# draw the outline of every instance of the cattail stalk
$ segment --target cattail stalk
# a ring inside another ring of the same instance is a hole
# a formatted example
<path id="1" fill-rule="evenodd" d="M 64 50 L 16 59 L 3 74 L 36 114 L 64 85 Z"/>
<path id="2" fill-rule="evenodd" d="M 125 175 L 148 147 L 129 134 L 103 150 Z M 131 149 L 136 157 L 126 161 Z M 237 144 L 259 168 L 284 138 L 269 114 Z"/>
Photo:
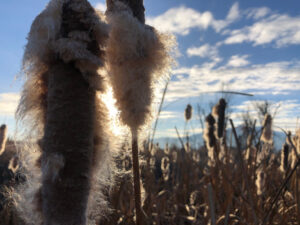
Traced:
<path id="1" fill-rule="evenodd" d="M 139 160 L 138 155 L 139 157 L 138 140 L 138 135 L 136 131 L 132 131 L 132 155 L 133 169 L 134 189 L 135 199 L 136 219 L 136 224 L 139 225 L 143 225 L 143 214 L 141 206 L 141 188 L 140 177 Z"/>

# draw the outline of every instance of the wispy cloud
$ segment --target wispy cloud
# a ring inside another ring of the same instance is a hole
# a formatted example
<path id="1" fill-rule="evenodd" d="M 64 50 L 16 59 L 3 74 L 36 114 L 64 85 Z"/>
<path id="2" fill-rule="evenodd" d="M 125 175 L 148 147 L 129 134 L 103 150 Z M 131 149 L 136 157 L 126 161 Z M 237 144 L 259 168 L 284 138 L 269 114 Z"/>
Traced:
<path id="1" fill-rule="evenodd" d="M 159 119 L 163 119 L 178 118 L 183 117 L 183 114 L 177 113 L 179 112 L 169 111 L 162 111 L 160 114 Z"/>
<path id="2" fill-rule="evenodd" d="M 264 92 L 271 95 L 274 91 L 278 94 L 299 90 L 300 80 L 300 61 L 290 62 L 274 62 L 263 64 L 250 65 L 246 67 L 226 67 L 212 68 L 210 63 L 205 63 L 201 66 L 197 65 L 190 67 L 182 67 L 173 71 L 173 75 L 186 75 L 184 76 L 178 76 L 177 79 L 173 80 L 169 86 L 166 100 L 171 101 L 182 98 L 197 96 L 202 92 L 211 91 L 218 91 L 223 84 L 228 84 L 232 91 L 239 91 Z"/>
<path id="3" fill-rule="evenodd" d="M 251 63 L 246 59 L 250 56 L 246 55 L 233 55 L 229 60 L 227 64 L 228 67 L 242 67 L 247 65 Z"/>
<path id="4" fill-rule="evenodd" d="M 254 46 L 267 44 L 271 43 L 275 43 L 275 47 L 281 47 L 294 44 L 300 44 L 300 17 L 292 17 L 288 15 L 284 14 L 272 14 L 265 18 L 261 19 L 256 22 L 252 25 L 244 27 L 243 28 L 225 32 L 225 34 L 229 34 L 229 35 L 224 42 L 226 44 L 235 44 L 247 42 L 252 43 Z M 270 12 L 266 9 L 259 9 L 261 10 L 252 11 L 248 16 L 258 19 L 263 17 Z"/>
<path id="5" fill-rule="evenodd" d="M 245 11 L 245 14 L 248 19 L 252 18 L 253 19 L 258 20 L 256 19 L 260 19 L 266 16 L 271 13 L 271 10 L 267 7 L 261 7 L 257 8 L 251 8 Z"/>
<path id="6" fill-rule="evenodd" d="M 199 47 L 192 47 L 188 48 L 186 52 L 189 57 L 196 56 L 200 57 L 201 58 L 213 58 L 220 57 L 217 55 L 219 55 L 217 46 L 212 46 L 208 44 L 205 44 Z"/>
<path id="7" fill-rule="evenodd" d="M 0 96 L 0 115 L 3 116 L 7 116 L 11 117 L 15 115 L 14 114 L 16 110 L 20 97 L 21 96 L 17 93 L 1 93 Z"/>
<path id="8" fill-rule="evenodd" d="M 204 30 L 211 26 L 214 29 L 218 32 L 220 31 L 235 21 L 239 18 L 239 6 L 236 2 L 231 8 L 227 16 L 224 20 L 216 20 L 213 15 L 210 11 L 200 12 L 194 9 L 183 6 L 172 8 L 168 10 L 164 13 L 158 16 L 154 17 L 147 17 L 147 23 L 153 26 L 162 31 L 176 34 L 185 36 L 189 34 L 192 29 L 197 29 Z"/>

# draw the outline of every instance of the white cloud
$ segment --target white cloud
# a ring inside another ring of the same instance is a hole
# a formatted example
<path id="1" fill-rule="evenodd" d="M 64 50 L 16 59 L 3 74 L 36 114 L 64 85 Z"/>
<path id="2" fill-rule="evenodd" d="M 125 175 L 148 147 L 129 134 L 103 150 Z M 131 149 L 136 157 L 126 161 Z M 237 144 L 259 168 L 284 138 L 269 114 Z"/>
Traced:
<path id="1" fill-rule="evenodd" d="M 175 118 L 179 118 L 183 116 L 184 115 L 177 112 L 169 111 L 162 111 L 160 114 L 159 119 L 166 119 Z"/>
<path id="2" fill-rule="evenodd" d="M 223 84 L 229 85 L 231 91 L 236 91 L 247 92 L 250 90 L 254 92 L 264 92 L 268 94 L 276 93 L 277 94 L 300 90 L 299 89 L 300 81 L 300 61 L 288 62 L 282 61 L 284 62 L 276 62 L 265 64 L 258 64 L 245 67 L 225 67 L 213 68 L 214 62 L 205 63 L 200 66 L 196 65 L 192 67 L 184 67 L 173 70 L 173 75 L 186 75 L 184 76 L 178 76 L 176 80 L 174 80 L 170 83 L 166 97 L 166 101 L 170 102 L 176 100 L 183 98 L 197 96 L 202 92 L 219 91 Z"/>
<path id="3" fill-rule="evenodd" d="M 250 56 L 246 55 L 233 55 L 229 60 L 227 64 L 228 67 L 242 67 L 247 65 L 251 63 L 246 59 Z"/>
<path id="4" fill-rule="evenodd" d="M 236 4 L 235 2 L 229 11 L 228 15 L 227 16 L 227 20 L 232 21 L 236 20 L 238 19 L 240 15 L 239 9 L 239 5 L 236 1 Z"/>
<path id="5" fill-rule="evenodd" d="M 218 32 L 223 29 L 231 23 L 238 19 L 239 15 L 238 3 L 235 3 L 230 9 L 226 19 L 222 20 L 215 20 L 213 15 L 210 11 L 200 12 L 194 9 L 183 6 L 172 8 L 168 10 L 164 13 L 158 16 L 154 17 L 147 17 L 147 23 L 155 27 L 161 31 L 168 32 L 175 34 L 182 35 L 188 35 L 192 29 L 198 28 L 196 29 L 204 30 L 210 27 L 214 28 Z"/>
<path id="6" fill-rule="evenodd" d="M 208 44 L 205 44 L 199 47 L 192 47 L 187 49 L 187 54 L 189 57 L 193 56 L 197 56 L 201 58 L 212 58 L 218 56 L 218 50 L 216 46 L 212 46 Z"/>
<path id="7" fill-rule="evenodd" d="M 0 115 L 3 116 L 14 116 L 16 110 L 20 97 L 21 96 L 17 93 L 3 93 L 1 94 L 0 95 Z"/>
<path id="8" fill-rule="evenodd" d="M 246 10 L 246 16 L 247 18 L 251 18 L 256 19 L 254 20 L 260 19 L 266 16 L 271 13 L 271 10 L 269 8 L 265 7 L 262 7 L 258 8 L 253 8 Z"/>
<path id="9" fill-rule="evenodd" d="M 285 46 L 293 44 L 300 44 L 300 17 L 291 17 L 287 15 L 273 14 L 266 18 L 258 21 L 251 26 L 247 26 L 243 28 L 231 31 L 229 33 L 230 36 L 223 42 L 226 44 L 234 44 L 246 42 L 254 43 L 254 46 L 266 44 L 271 43 L 275 43 L 276 46 L 279 47 Z"/>
<path id="10" fill-rule="evenodd" d="M 101 12 L 105 12 L 106 10 L 106 4 L 104 3 L 100 2 L 96 4 L 95 8 L 101 11 Z"/>

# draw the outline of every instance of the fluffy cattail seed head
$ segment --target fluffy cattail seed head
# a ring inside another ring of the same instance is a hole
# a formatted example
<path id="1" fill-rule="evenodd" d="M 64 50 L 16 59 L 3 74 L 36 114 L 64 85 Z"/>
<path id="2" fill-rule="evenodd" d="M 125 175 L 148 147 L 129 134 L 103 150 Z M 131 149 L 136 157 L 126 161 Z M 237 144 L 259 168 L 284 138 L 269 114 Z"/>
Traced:
<path id="1" fill-rule="evenodd" d="M 2 155 L 5 150 L 6 143 L 7 141 L 7 127 L 6 125 L 2 125 L 0 128 L 0 155 Z"/>
<path id="2" fill-rule="evenodd" d="M 189 103 L 186 107 L 184 115 L 185 115 L 185 120 L 188 121 L 192 118 L 192 107 Z"/>
<path id="3" fill-rule="evenodd" d="M 272 118 L 270 114 L 266 114 L 264 119 L 263 126 L 263 130 L 261 138 L 262 141 L 269 144 L 272 144 L 273 140 L 272 133 Z"/>
<path id="4" fill-rule="evenodd" d="M 127 5 L 120 1 L 114 1 L 112 6 L 114 9 L 107 11 L 107 18 L 108 22 L 111 26 L 109 37 L 106 48 L 107 69 L 109 73 L 110 83 L 111 83 L 116 101 L 116 105 L 120 111 L 120 115 L 121 121 L 132 129 L 137 130 L 142 126 L 151 118 L 153 94 L 157 81 L 161 79 L 168 74 L 172 60 L 170 56 L 170 52 L 173 48 L 174 38 L 160 33 L 153 28 L 142 23 L 142 20 L 138 20 Z"/>

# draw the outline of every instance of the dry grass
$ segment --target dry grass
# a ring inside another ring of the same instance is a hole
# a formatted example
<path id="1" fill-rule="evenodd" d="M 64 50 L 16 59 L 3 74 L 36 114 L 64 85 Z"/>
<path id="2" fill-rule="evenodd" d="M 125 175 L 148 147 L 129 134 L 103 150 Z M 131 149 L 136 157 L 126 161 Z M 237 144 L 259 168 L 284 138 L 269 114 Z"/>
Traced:
<path id="1" fill-rule="evenodd" d="M 189 151 L 182 147 L 170 146 L 160 149 L 157 145 L 149 150 L 149 143 L 145 143 L 140 154 L 141 163 L 140 164 L 142 184 L 142 204 L 147 223 L 159 225 L 168 224 L 172 225 L 195 224 L 274 224 L 282 225 L 296 224 L 300 221 L 299 188 L 300 169 L 296 167 L 299 163 L 296 153 L 300 153 L 299 132 L 294 136 L 288 135 L 287 142 L 283 149 L 284 153 L 274 151 L 269 141 L 265 143 L 260 138 L 264 129 L 263 127 L 259 133 L 252 133 L 245 143 L 240 143 L 241 139 L 236 139 L 236 147 L 228 146 L 226 141 L 221 138 L 216 138 L 213 147 L 209 144 L 198 149 L 189 147 Z M 106 193 L 112 212 L 100 221 L 100 225 L 117 224 L 131 225 L 135 224 L 134 202 L 133 198 L 131 149 L 127 143 L 115 160 L 120 172 L 116 177 L 114 186 Z M 14 156 L 13 142 L 9 141 L 5 152 L 1 157 L 1 190 L 3 191 L 21 181 L 18 171 L 9 169 L 9 162 Z M 12 209 L 8 200 L 1 197 L 1 225 L 12 224 L 19 224 L 16 220 L 17 216 Z M 229 136 L 235 136 L 235 129 L 232 121 L 233 135 L 224 133 L 224 137 Z M 213 152 L 209 158 L 209 151 Z M 245 150 L 240 146 L 246 146 Z"/>

